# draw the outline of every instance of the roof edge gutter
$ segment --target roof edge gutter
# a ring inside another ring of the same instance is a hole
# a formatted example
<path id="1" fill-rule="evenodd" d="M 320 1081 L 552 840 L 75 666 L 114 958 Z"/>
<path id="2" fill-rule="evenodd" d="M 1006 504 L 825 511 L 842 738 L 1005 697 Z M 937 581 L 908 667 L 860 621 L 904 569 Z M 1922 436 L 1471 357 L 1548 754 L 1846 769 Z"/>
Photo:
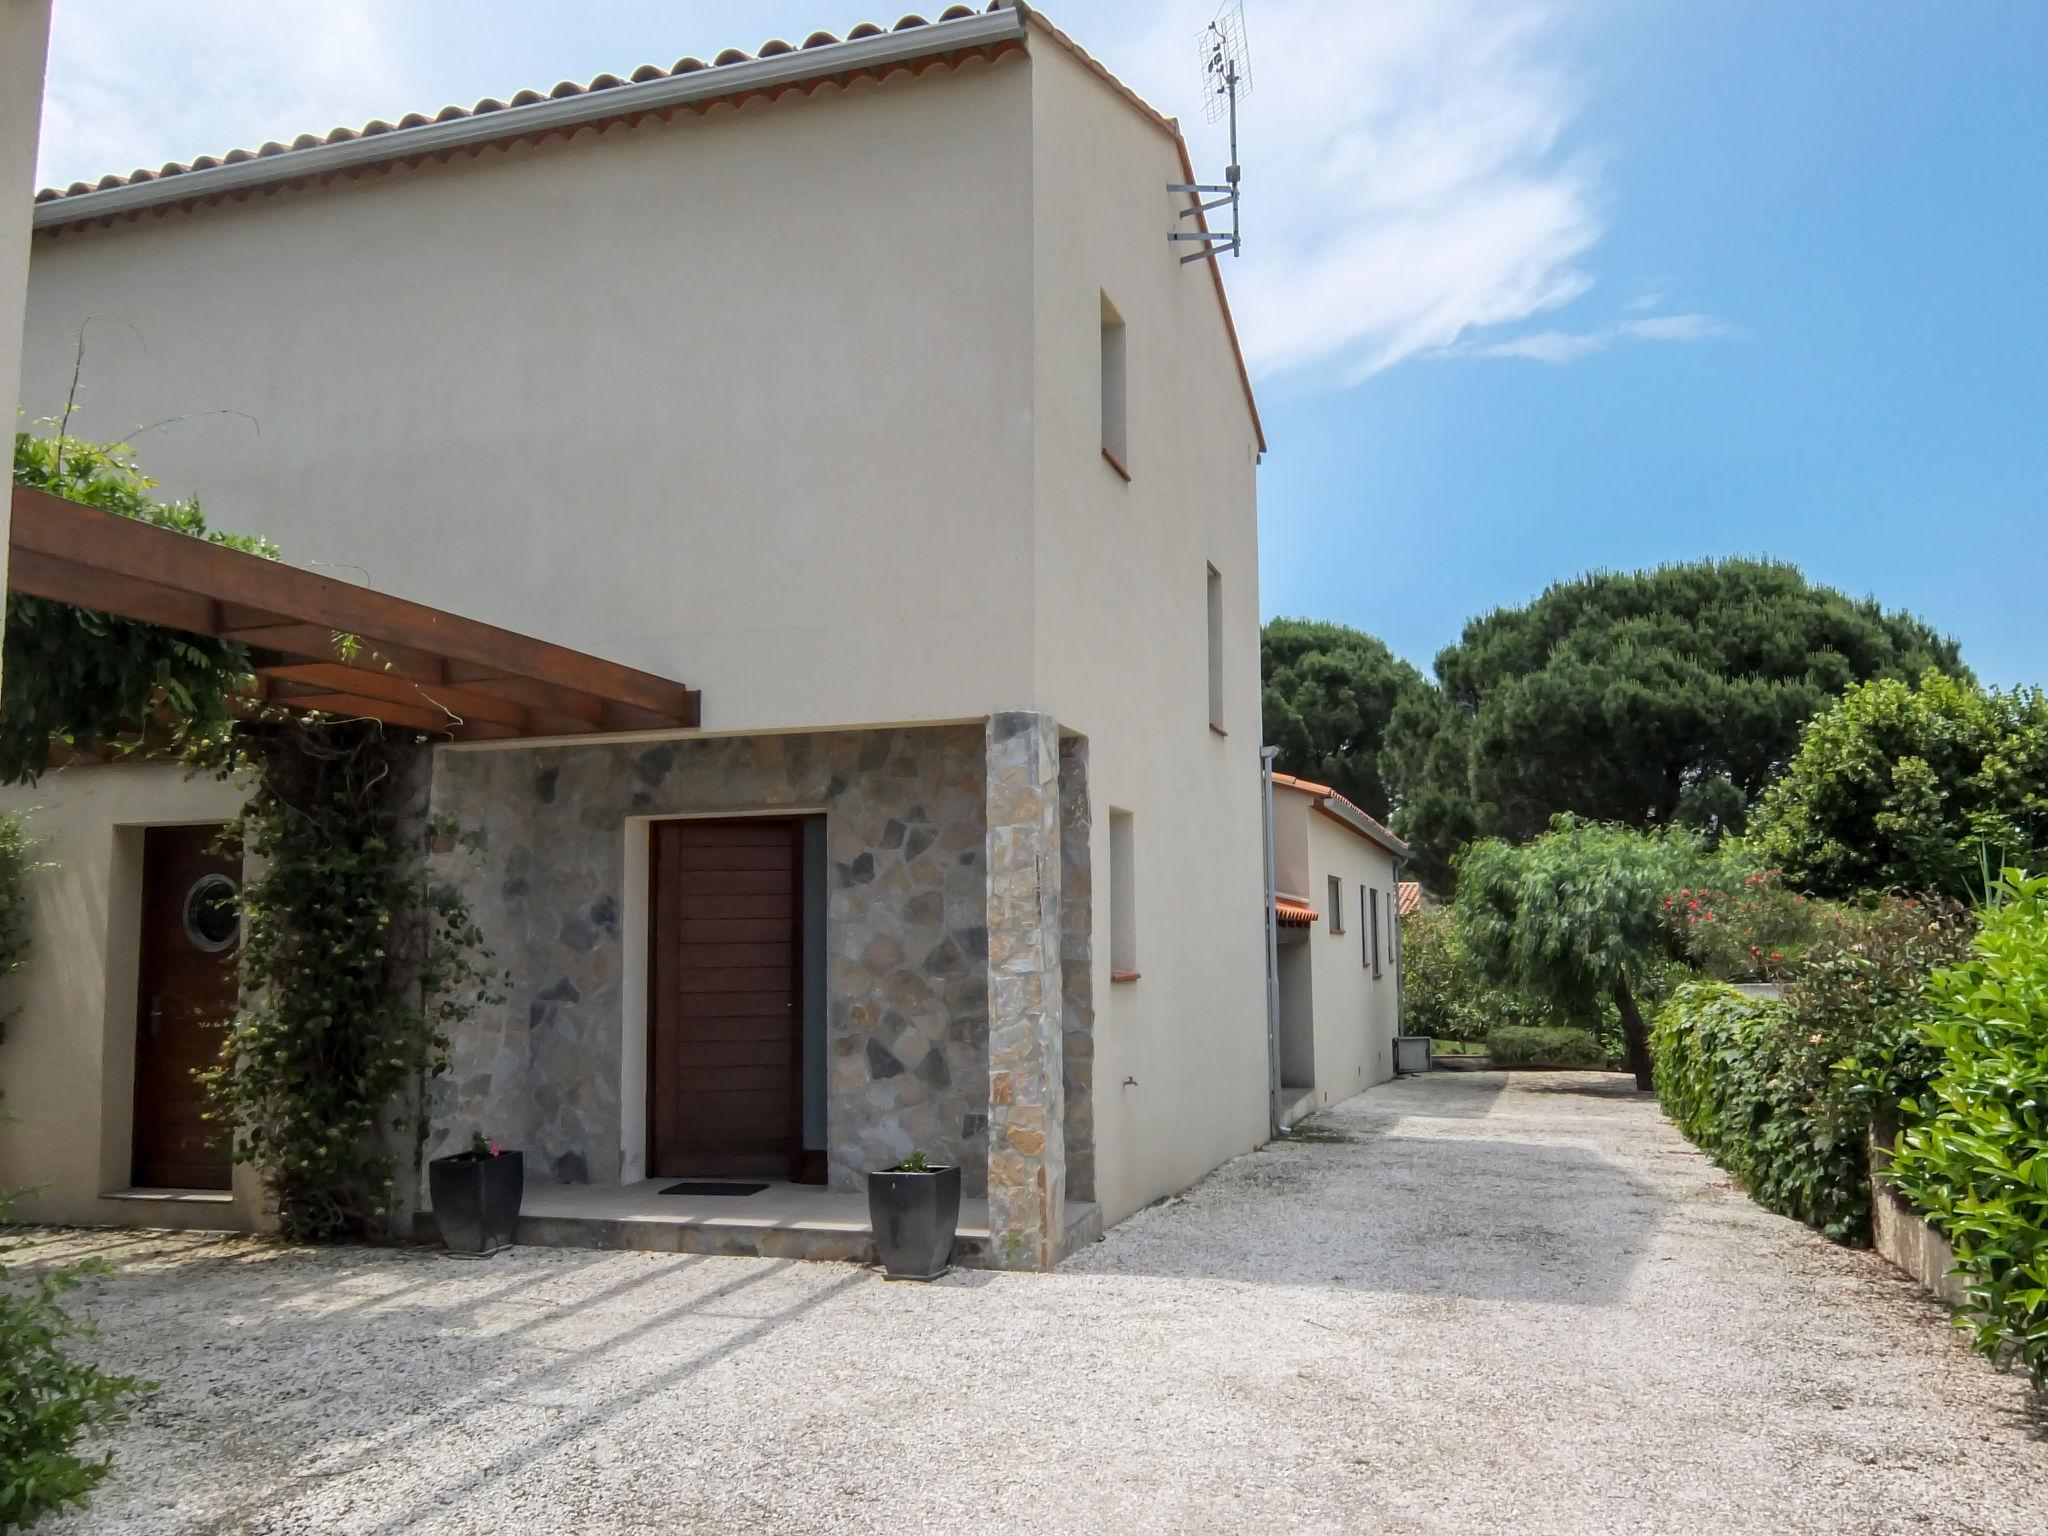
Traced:
<path id="1" fill-rule="evenodd" d="M 1027 12 L 1021 5 L 981 14 L 701 70 L 387 132 L 48 199 L 34 204 L 33 226 L 38 229 L 60 226 L 423 154 L 782 85 L 842 72 L 907 61 L 936 53 L 1025 39 Z"/>

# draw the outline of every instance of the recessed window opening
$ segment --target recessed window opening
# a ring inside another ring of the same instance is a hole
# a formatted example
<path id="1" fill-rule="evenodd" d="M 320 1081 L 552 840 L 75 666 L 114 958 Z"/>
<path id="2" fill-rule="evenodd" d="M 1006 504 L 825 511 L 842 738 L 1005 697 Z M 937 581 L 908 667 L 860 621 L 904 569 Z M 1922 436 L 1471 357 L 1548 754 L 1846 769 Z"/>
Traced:
<path id="1" fill-rule="evenodd" d="M 1224 731 L 1224 656 L 1222 578 L 1214 565 L 1208 565 L 1206 582 L 1209 725 L 1219 733 Z"/>
<path id="2" fill-rule="evenodd" d="M 1102 295 L 1100 317 L 1100 365 L 1101 447 L 1103 455 L 1124 479 L 1130 479 L 1127 415 L 1127 363 L 1126 330 L 1124 321 L 1106 295 Z"/>
<path id="3" fill-rule="evenodd" d="M 1136 894 L 1134 816 L 1130 811 L 1112 807 L 1109 812 L 1110 910 L 1110 959 L 1113 979 L 1135 979 L 1139 972 L 1136 926 Z"/>
<path id="4" fill-rule="evenodd" d="M 1343 912 L 1343 882 L 1339 876 L 1328 877 L 1329 930 L 1332 935 L 1344 933 Z"/>
<path id="5" fill-rule="evenodd" d="M 1379 890 L 1375 888 L 1370 891 L 1371 966 L 1375 978 L 1381 976 L 1382 964 L 1379 923 Z"/>

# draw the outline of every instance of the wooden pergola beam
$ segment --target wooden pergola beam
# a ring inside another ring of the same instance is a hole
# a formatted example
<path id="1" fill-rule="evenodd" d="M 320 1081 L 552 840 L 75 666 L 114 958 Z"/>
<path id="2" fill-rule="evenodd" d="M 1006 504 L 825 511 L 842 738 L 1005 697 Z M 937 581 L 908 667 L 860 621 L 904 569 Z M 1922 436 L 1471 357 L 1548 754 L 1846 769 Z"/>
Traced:
<path id="1" fill-rule="evenodd" d="M 8 586 L 17 592 L 244 644 L 251 649 L 270 696 L 307 709 L 376 716 L 396 724 L 462 736 L 494 737 L 694 727 L 700 723 L 700 695 L 686 685 L 548 642 L 19 486 L 13 492 Z M 336 636 L 351 638 L 345 654 Z"/>

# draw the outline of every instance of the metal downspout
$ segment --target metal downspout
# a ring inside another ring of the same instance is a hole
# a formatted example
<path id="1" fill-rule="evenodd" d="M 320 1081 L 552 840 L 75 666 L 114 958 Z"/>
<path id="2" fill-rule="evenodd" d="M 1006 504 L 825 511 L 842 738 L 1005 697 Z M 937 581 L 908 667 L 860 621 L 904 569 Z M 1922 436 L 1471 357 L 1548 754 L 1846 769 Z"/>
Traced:
<path id="1" fill-rule="evenodd" d="M 1285 1135 L 1287 1130 L 1280 1124 L 1279 1104 L 1280 1084 L 1279 993 L 1277 969 L 1277 900 L 1273 768 L 1278 749 L 1269 745 L 1261 749 L 1264 838 L 1266 945 L 1266 967 L 1269 1082 L 1268 1086 L 1269 1130 L 1273 1137 Z"/>

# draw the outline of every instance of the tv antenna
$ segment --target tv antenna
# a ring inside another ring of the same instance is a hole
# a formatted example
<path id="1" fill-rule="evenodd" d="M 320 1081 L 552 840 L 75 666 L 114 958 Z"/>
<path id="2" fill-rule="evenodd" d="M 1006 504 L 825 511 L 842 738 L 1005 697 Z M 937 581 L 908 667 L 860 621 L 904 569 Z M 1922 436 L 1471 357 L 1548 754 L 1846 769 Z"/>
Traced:
<path id="1" fill-rule="evenodd" d="M 1252 81 L 1242 0 L 1228 0 L 1196 38 L 1207 122 L 1229 121 L 1229 159 L 1223 184 L 1169 184 L 1170 192 L 1194 194 L 1199 201 L 1180 212 L 1180 219 L 1199 219 L 1209 211 L 1226 206 L 1230 209 L 1230 228 L 1227 234 L 1219 229 L 1176 230 L 1168 235 L 1171 242 L 1198 244 L 1201 248 L 1180 257 L 1182 265 L 1226 253 L 1239 254 L 1242 244 L 1239 225 L 1241 168 L 1238 163 L 1237 110 L 1239 99 L 1250 94 Z"/>

